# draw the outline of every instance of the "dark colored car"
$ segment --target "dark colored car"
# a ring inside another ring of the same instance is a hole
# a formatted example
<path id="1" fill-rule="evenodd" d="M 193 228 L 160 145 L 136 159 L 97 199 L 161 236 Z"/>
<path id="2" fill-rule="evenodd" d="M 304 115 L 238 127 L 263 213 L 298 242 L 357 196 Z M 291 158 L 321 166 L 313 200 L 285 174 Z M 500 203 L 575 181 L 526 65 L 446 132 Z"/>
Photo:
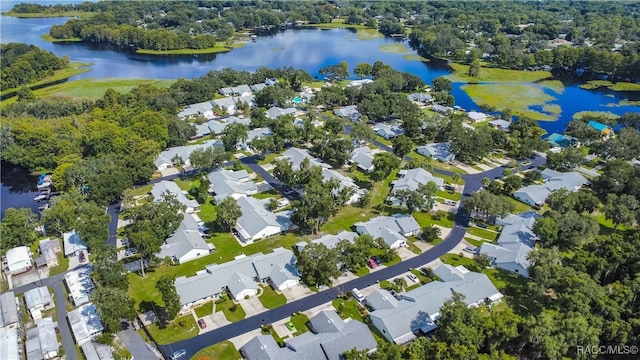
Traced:
<path id="1" fill-rule="evenodd" d="M 205 319 L 199 319 L 198 322 L 198 324 L 201 329 L 205 329 L 207 326 L 205 321 L 203 320 Z"/>
<path id="2" fill-rule="evenodd" d="M 382 265 L 382 261 L 379 257 L 375 256 L 371 257 L 371 259 L 378 265 Z"/>
<path id="3" fill-rule="evenodd" d="M 481 223 L 476 223 L 476 226 L 481 228 L 486 229 L 489 227 L 487 224 Z"/>

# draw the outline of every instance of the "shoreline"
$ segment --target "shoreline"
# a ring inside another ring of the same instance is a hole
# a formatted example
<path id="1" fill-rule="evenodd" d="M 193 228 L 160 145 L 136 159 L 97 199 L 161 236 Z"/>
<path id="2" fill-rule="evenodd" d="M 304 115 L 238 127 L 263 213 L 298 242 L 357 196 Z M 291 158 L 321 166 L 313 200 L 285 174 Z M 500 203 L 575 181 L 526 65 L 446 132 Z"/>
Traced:
<path id="1" fill-rule="evenodd" d="M 164 50 L 139 49 L 135 49 L 137 54 L 154 55 L 192 55 L 205 54 L 226 53 L 231 51 L 236 48 L 244 47 L 247 44 L 243 42 L 238 42 L 240 43 L 235 43 L 230 46 L 223 45 L 222 47 L 217 45 L 214 47 L 202 49 L 186 49 Z"/>
<path id="2" fill-rule="evenodd" d="M 85 18 L 94 16 L 97 13 L 89 12 L 73 11 L 69 11 L 49 13 L 23 13 L 8 11 L 0 14 L 2 16 L 14 17 L 19 18 L 48 18 L 71 17 L 83 17 Z"/>
<path id="3" fill-rule="evenodd" d="M 72 77 L 81 74 L 91 71 L 88 67 L 94 64 L 91 63 L 71 62 L 67 68 L 62 69 L 55 71 L 54 75 L 48 77 L 34 83 L 27 84 L 14 88 L 4 90 L 0 92 L 0 97 L 2 97 L 2 103 L 16 96 L 17 91 L 23 86 L 25 86 L 34 91 L 54 85 L 59 82 L 63 82 Z"/>

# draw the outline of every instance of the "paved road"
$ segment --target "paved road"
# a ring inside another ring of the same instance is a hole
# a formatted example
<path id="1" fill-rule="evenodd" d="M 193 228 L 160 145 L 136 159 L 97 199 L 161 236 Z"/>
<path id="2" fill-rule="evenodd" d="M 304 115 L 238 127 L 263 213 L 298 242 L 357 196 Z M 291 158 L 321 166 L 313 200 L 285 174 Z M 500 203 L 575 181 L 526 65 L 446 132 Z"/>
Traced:
<path id="1" fill-rule="evenodd" d="M 158 359 L 155 353 L 149 349 L 148 345 L 142 338 L 133 328 L 129 323 L 123 323 L 124 330 L 118 332 L 118 336 L 121 340 L 125 346 L 130 352 L 134 360 L 149 360 Z"/>
<path id="2" fill-rule="evenodd" d="M 76 360 L 80 358 L 76 351 L 74 339 L 67 319 L 66 300 L 62 282 L 59 278 L 57 281 L 53 281 L 49 286 L 54 290 L 54 299 L 56 306 L 56 310 L 58 321 L 58 325 L 62 340 L 62 344 L 65 350 L 65 355 L 67 360 Z"/>

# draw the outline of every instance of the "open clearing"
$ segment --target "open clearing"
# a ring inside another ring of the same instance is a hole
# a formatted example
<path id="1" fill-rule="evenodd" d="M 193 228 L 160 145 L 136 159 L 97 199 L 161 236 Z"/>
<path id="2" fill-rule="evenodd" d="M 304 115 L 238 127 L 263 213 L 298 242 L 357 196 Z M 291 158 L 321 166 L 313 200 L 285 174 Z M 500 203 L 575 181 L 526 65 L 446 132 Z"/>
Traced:
<path id="1" fill-rule="evenodd" d="M 477 104 L 485 104 L 500 109 L 510 108 L 516 116 L 527 116 L 537 120 L 549 121 L 556 120 L 555 116 L 536 111 L 530 109 L 531 106 L 544 106 L 556 99 L 547 94 L 541 89 L 531 84 L 514 84 L 505 83 L 501 84 L 483 84 L 465 85 L 461 87 Z M 550 108 L 554 110 L 560 110 L 555 108 Z"/>

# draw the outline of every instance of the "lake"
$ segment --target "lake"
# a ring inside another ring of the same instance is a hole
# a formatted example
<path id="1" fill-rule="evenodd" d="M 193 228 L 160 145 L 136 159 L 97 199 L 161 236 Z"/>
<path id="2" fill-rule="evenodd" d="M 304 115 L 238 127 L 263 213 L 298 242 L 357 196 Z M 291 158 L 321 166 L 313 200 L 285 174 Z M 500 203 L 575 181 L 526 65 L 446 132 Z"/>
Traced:
<path id="1" fill-rule="evenodd" d="M 41 35 L 47 33 L 52 25 L 66 23 L 66 18 L 19 19 L 11 17 L 2 17 L 0 23 L 2 42 L 21 42 L 36 45 L 59 56 L 68 56 L 72 61 L 92 63 L 91 71 L 71 78 L 71 80 L 83 78 L 154 78 L 161 79 L 194 78 L 205 74 L 210 70 L 230 67 L 235 69 L 252 71 L 261 66 L 274 68 L 288 66 L 303 69 L 317 77 L 319 68 L 345 60 L 353 68 L 357 63 L 381 61 L 400 71 L 413 73 L 429 83 L 435 78 L 450 73 L 445 62 L 433 61 L 429 63 L 407 59 L 402 55 L 380 51 L 380 45 L 396 43 L 400 40 L 388 38 L 379 38 L 371 40 L 359 40 L 354 29 L 290 29 L 259 37 L 256 41 L 227 53 L 193 56 L 156 56 L 116 51 L 107 47 L 81 43 L 50 43 L 41 39 Z M 575 113 L 581 111 L 609 111 L 616 114 L 632 111 L 640 111 L 640 107 L 620 104 L 622 100 L 636 100 L 640 98 L 638 93 L 618 93 L 606 90 L 585 90 L 578 87 L 578 83 L 565 84 L 564 90 L 560 95 L 544 90 L 557 99 L 551 103 L 560 105 L 562 109 L 558 121 L 540 123 L 547 132 L 562 132 Z M 462 83 L 454 83 L 453 94 L 458 105 L 468 110 L 480 109 L 460 87 Z M 2 214 L 6 206 L 8 193 L 3 185 Z M 26 198 L 33 199 L 32 195 L 22 195 Z M 415 51 L 409 50 L 406 54 L 415 54 Z M 2 10 L 8 10 L 5 3 Z"/>

